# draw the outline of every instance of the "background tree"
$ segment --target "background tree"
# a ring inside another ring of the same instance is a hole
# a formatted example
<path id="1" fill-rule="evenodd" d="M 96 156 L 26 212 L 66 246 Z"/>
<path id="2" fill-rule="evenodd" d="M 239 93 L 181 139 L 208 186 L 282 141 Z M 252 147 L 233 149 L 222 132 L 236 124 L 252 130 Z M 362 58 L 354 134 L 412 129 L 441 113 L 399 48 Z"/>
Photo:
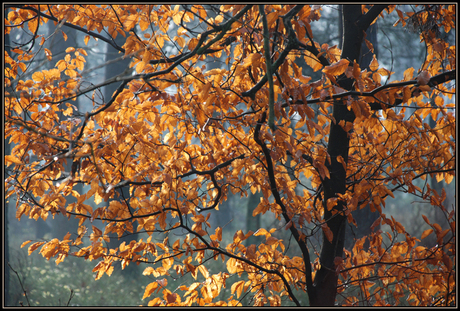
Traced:
<path id="1" fill-rule="evenodd" d="M 15 145 L 5 159 L 7 197 L 16 198 L 18 220 L 24 215 L 35 219 L 59 215 L 79 220 L 78 231 L 29 245 L 29 254 L 38 249 L 47 260 L 55 256 L 57 265 L 70 255 L 98 261 L 93 270 L 97 279 L 112 274 L 115 265 L 143 265 L 143 275 L 156 278 L 146 287 L 143 299 L 155 295 L 148 305 L 239 305 L 243 293 L 251 292 L 252 305 L 335 305 L 337 294 L 357 285 L 360 295 L 343 295 L 342 305 L 397 305 L 403 296 L 410 305 L 455 305 L 455 210 L 443 204 L 447 196 L 443 188 L 440 193 L 425 181 L 428 176 L 451 183 L 455 175 L 455 106 L 450 102 L 455 88 L 448 83 L 455 79 L 455 48 L 445 36 L 455 28 L 455 5 L 423 5 L 407 12 L 393 5 L 343 5 L 343 47 L 316 42 L 314 23 L 322 18 L 322 6 L 292 5 L 156 6 L 152 5 L 40 6 L 9 5 L 5 20 L 6 34 L 16 28 L 34 33 L 29 44 L 13 48 L 5 57 L 5 137 Z M 427 52 L 420 68 L 402 68 L 403 79 L 390 81 L 393 72 L 381 66 L 375 54 L 367 69 L 362 70 L 359 63 L 363 41 L 371 52 L 374 47 L 364 34 L 372 24 L 388 15 L 397 15 L 397 25 L 417 30 Z M 85 49 L 66 47 L 64 59 L 56 61 L 38 31 L 43 23 L 84 32 L 85 45 L 93 38 L 106 42 L 131 62 L 117 74 L 87 86 L 85 82 L 93 68 L 86 68 Z M 421 215 L 430 228 L 417 237 L 384 210 L 386 197 L 403 190 L 440 210 L 447 220 L 444 227 Z M 242 197 L 260 192 L 261 199 L 250 215 L 260 218 L 260 229 L 245 232 L 238 227 L 214 226 L 209 222 L 211 216 L 238 214 L 238 199 L 225 204 L 231 193 Z M 348 224 L 358 226 L 351 212 L 365 208 L 380 214 L 368 234 L 344 249 Z M 82 113 L 70 102 L 85 96 L 94 106 Z M 34 69 L 34 59 L 42 55 L 55 66 L 49 70 Z M 166 277 L 179 278 L 190 275 L 196 280 L 173 288 Z M 429 247 L 418 243 L 429 235 L 436 236 L 437 245 Z M 215 272 L 209 269 L 212 260 L 224 262 L 226 267 Z M 116 85 L 113 93 L 98 99 L 102 87 Z M 202 63 L 222 59 L 222 67 L 208 68 Z M 316 73 L 317 79 L 305 75 L 298 62 Z M 116 242 L 121 237 L 136 233 L 136 239 Z M 77 184 L 87 186 L 88 192 L 76 191 Z M 222 298 L 225 287 L 230 289 L 231 297 Z M 429 114 L 436 123 L 431 125 L 424 121 Z M 320 250 L 313 240 L 320 234 Z"/>

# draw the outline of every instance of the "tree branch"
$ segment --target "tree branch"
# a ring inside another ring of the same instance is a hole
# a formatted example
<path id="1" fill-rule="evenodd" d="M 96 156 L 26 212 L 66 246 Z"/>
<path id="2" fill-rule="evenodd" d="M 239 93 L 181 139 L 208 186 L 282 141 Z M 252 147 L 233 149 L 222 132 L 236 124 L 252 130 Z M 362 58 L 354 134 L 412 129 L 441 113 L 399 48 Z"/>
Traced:
<path id="1" fill-rule="evenodd" d="M 271 60 L 270 53 L 270 37 L 266 15 L 264 9 L 264 5 L 259 5 L 259 12 L 262 17 L 263 27 L 263 35 L 264 53 L 266 65 L 266 75 L 268 80 L 269 86 L 269 111 L 268 124 L 272 131 L 275 131 L 274 118 L 275 118 L 274 111 L 274 93 L 273 76 Z"/>
<path id="2" fill-rule="evenodd" d="M 64 22 L 64 25 L 68 27 L 72 28 L 85 33 L 93 37 L 100 39 L 105 42 L 109 44 L 116 49 L 124 53 L 125 51 L 126 50 L 118 46 L 112 38 L 109 39 L 95 32 L 89 31 L 79 26 L 66 22 Z M 44 17 L 53 21 L 60 22 L 60 20 L 59 20 L 53 16 L 40 12 L 36 9 L 32 7 L 21 5 L 16 5 L 12 4 L 14 5 L 7 5 L 4 7 L 9 8 L 14 8 L 25 9 L 30 10 Z"/>
<path id="3" fill-rule="evenodd" d="M 276 72 L 280 66 L 284 63 L 285 58 L 287 57 L 291 50 L 295 49 L 299 47 L 299 41 L 296 36 L 294 31 L 289 23 L 293 16 L 299 12 L 303 7 L 303 5 L 298 5 L 291 9 L 286 15 L 282 16 L 285 27 L 289 32 L 288 39 L 288 43 L 285 49 L 281 53 L 277 60 L 272 64 L 272 68 L 271 72 Z M 267 74 L 265 74 L 260 81 L 249 90 L 242 93 L 241 95 L 244 97 L 249 97 L 253 99 L 255 98 L 255 93 L 262 88 L 262 87 L 268 80 Z M 291 31 L 288 30 L 291 29 Z"/>
<path id="4" fill-rule="evenodd" d="M 367 29 L 371 24 L 379 15 L 382 11 L 388 7 L 388 5 L 373 5 L 368 11 L 368 12 L 360 17 L 357 22 L 359 28 L 363 29 L 365 32 Z"/>
<path id="5" fill-rule="evenodd" d="M 291 105 L 295 105 L 314 104 L 321 102 L 330 101 L 334 101 L 337 105 L 337 100 L 349 96 L 373 97 L 378 93 L 382 91 L 390 88 L 401 87 L 409 85 L 417 85 L 417 80 L 411 80 L 409 81 L 397 82 L 384 85 L 374 89 L 368 92 L 350 91 L 345 92 L 328 96 L 323 99 L 317 98 L 305 101 L 299 100 L 292 102 L 284 104 L 281 107 L 285 108 Z M 456 69 L 442 73 L 431 78 L 428 84 L 429 86 L 434 87 L 439 84 L 441 84 L 456 79 Z M 378 110 L 382 109 L 381 104 L 375 102 L 370 104 L 372 110 Z M 402 102 L 402 100 L 398 100 L 394 105 L 387 104 L 391 107 L 396 106 Z"/>
<path id="6" fill-rule="evenodd" d="M 270 153 L 270 151 L 264 142 L 260 138 L 259 136 L 262 123 L 264 123 L 266 118 L 266 112 L 264 112 L 258 122 L 254 132 L 254 139 L 259 146 L 261 147 L 267 162 L 267 172 L 269 179 L 270 185 L 270 189 L 275 199 L 275 201 L 281 208 L 283 217 L 288 224 L 291 219 L 288 215 L 286 207 L 282 202 L 280 194 L 277 189 L 275 174 L 272 159 Z M 299 233 L 296 228 L 296 227 L 293 223 L 289 228 L 293 236 L 300 248 L 303 256 L 305 267 L 305 274 L 307 289 L 310 298 L 314 290 L 313 283 L 311 276 L 311 269 L 309 251 L 305 241 L 302 240 Z"/>

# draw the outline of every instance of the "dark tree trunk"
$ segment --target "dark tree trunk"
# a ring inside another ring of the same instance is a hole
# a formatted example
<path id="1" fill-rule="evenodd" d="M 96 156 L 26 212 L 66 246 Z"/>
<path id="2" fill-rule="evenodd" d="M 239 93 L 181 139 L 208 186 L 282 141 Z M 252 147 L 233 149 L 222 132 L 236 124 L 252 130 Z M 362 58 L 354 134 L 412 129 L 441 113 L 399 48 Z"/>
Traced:
<path id="1" fill-rule="evenodd" d="M 333 235 L 331 243 L 327 238 L 324 233 L 320 258 L 321 268 L 317 273 L 314 281 L 313 292 L 309 294 L 311 306 L 333 306 L 336 298 L 338 277 L 335 272 L 334 261 L 335 257 L 342 257 L 345 238 L 346 218 L 343 213 L 346 203 L 339 200 L 336 206 L 330 210 L 325 209 L 324 218 Z M 338 101 L 333 108 L 333 116 L 337 122 L 331 124 L 328 146 L 328 151 L 331 161 L 330 166 L 326 160 L 330 174 L 330 179 L 326 178 L 323 183 L 324 193 L 324 207 L 329 199 L 345 193 L 346 183 L 346 171 L 342 165 L 337 159 L 340 155 L 348 164 L 349 137 L 347 132 L 339 125 L 339 121 L 353 122 L 355 118 L 354 113 L 348 110 L 346 105 Z M 344 5 L 342 10 L 343 18 L 343 45 L 341 58 L 349 60 L 351 64 L 355 61 L 359 62 L 364 34 L 371 23 L 386 6 L 375 6 L 363 15 L 361 9 L 361 5 Z M 338 79 L 340 87 L 346 90 L 352 90 L 353 84 L 353 79 L 343 76 Z"/>
<path id="2" fill-rule="evenodd" d="M 345 247 L 347 250 L 351 250 L 356 240 L 369 235 L 372 231 L 371 226 L 380 215 L 378 211 L 372 212 L 369 205 L 364 208 L 355 210 L 352 215 L 357 225 L 357 227 L 351 224 L 347 226 L 350 232 L 347 236 L 345 243 Z M 378 44 L 377 37 L 378 25 L 377 22 L 368 27 L 366 34 L 366 38 L 373 46 L 374 52 L 370 51 L 363 39 L 361 47 L 361 54 L 359 64 L 361 70 L 367 69 L 369 72 L 369 66 L 374 54 L 378 58 Z M 367 239 L 363 246 L 366 250 L 369 246 L 369 242 Z M 378 230 L 380 226 L 376 226 L 374 230 Z"/>

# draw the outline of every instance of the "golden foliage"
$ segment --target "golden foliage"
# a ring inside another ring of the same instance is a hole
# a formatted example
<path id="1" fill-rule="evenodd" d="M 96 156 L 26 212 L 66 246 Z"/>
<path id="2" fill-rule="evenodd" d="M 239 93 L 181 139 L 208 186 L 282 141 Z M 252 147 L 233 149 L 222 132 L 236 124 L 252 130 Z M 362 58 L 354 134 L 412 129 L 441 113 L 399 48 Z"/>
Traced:
<path id="1" fill-rule="evenodd" d="M 205 6 L 155 5 L 58 5 L 13 5 L 5 18 L 5 34 L 23 28 L 34 34 L 44 22 L 62 29 L 70 25 L 87 33 L 81 45 L 90 46 L 92 37 L 111 44 L 118 35 L 125 37 L 120 56 L 130 59 L 129 75 L 119 75 L 106 83 L 121 83 L 112 98 L 96 101 L 97 93 L 104 84 L 84 88 L 91 70 L 86 48 L 67 47 L 61 60 L 48 47 L 49 38 L 39 34 L 34 39 L 44 49 L 12 49 L 5 52 L 5 138 L 13 148 L 5 157 L 7 198 L 17 193 L 17 220 L 24 216 L 36 219 L 60 214 L 80 220 L 77 234 L 30 244 L 28 254 L 38 249 L 45 259 L 56 257 L 57 265 L 70 255 L 98 261 L 93 270 L 96 280 L 113 272 L 116 261 L 124 268 L 131 263 L 146 264 L 142 274 L 156 279 L 146 287 L 143 299 L 156 296 L 148 302 L 148 306 L 238 306 L 242 295 L 251 292 L 254 305 L 282 306 L 286 298 L 298 303 L 291 289 L 308 291 L 308 283 L 321 267 L 318 257 L 308 263 L 308 239 L 319 230 L 330 244 L 336 238 L 324 213 L 340 214 L 356 226 L 351 211 L 367 208 L 381 215 L 371 227 L 388 226 L 386 233 L 379 229 L 355 242 L 352 250 L 333 260 L 339 294 L 352 284 L 376 306 L 386 306 L 390 296 L 396 305 L 403 296 L 412 306 L 449 305 L 455 301 L 455 216 L 443 204 L 447 193 L 416 185 L 415 180 L 431 177 L 449 184 L 455 178 L 455 105 L 449 101 L 454 91 L 440 78 L 455 70 L 455 47 L 424 28 L 420 37 L 427 42 L 427 55 L 415 80 L 416 68 L 408 68 L 401 72 L 403 79 L 382 85 L 382 77 L 393 75 L 373 57 L 368 70 L 361 70 L 355 60 L 341 59 L 341 50 L 314 42 L 310 23 L 321 18 L 321 6 L 265 5 L 270 38 L 262 36 L 260 14 L 256 7 L 240 5 L 215 6 L 220 13 L 211 18 Z M 247 196 L 249 191 L 263 194 L 251 215 L 263 217 L 268 213 L 283 221 L 293 240 L 283 239 L 277 228 L 227 232 L 225 227 L 213 227 L 210 217 L 231 194 Z M 417 239 L 396 219 L 383 214 L 386 198 L 401 188 L 440 209 L 449 221 L 446 229 L 422 215 L 429 228 Z M 266 67 L 263 56 L 264 40 L 270 40 L 273 57 L 276 129 L 272 131 L 265 123 L 269 90 L 263 83 Z M 349 155 L 334 155 L 326 148 L 333 125 L 339 125 L 349 137 Z M 346 174 L 346 191 L 324 200 L 323 181 L 336 178 L 332 165 L 337 162 Z M 446 33 L 455 28 L 455 9 L 450 5 L 438 5 L 436 22 Z M 180 276 L 189 273 L 197 282 L 172 289 L 166 277 L 174 273 Z M 147 239 L 131 240 L 111 249 L 106 243 L 129 233 L 146 233 Z M 354 114 L 353 122 L 335 119 L 331 107 L 338 102 Z M 404 27 L 415 18 L 389 5 L 383 14 L 396 14 Z M 204 265 L 211 258 L 224 261 L 227 271 L 213 272 Z M 73 101 L 86 95 L 94 106 L 83 114 Z M 201 61 L 219 56 L 226 66 L 208 70 Z M 41 57 L 51 64 L 51 69 L 35 69 L 27 64 Z M 322 77 L 316 81 L 302 73 L 298 60 Z M 434 233 L 438 245 L 430 248 L 419 243 Z M 353 79 L 353 89 L 344 90 L 338 80 Z M 232 296 L 226 301 L 218 299 L 224 288 L 229 288 Z M 349 296 L 343 305 L 355 306 L 361 297 Z M 89 187 L 85 194 L 75 191 L 78 183 Z M 122 189 L 130 192 L 129 200 L 117 196 Z M 247 244 L 248 238 L 261 237 L 260 244 Z M 428 23 L 430 17 L 420 14 L 419 25 Z M 288 252 L 293 243 L 300 249 L 295 256 Z M 198 24 L 203 28 L 198 36 L 191 26 Z M 184 232 L 170 241 L 168 232 Z M 430 115 L 436 124 L 432 125 L 424 121 Z"/>

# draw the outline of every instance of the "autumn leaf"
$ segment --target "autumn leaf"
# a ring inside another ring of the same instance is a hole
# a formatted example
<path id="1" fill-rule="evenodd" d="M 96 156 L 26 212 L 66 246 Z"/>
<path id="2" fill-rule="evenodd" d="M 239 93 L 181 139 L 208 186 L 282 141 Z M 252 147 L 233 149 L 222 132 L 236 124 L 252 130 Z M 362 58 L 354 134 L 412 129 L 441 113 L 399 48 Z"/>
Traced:
<path id="1" fill-rule="evenodd" d="M 158 287 L 159 286 L 157 282 L 153 282 L 149 284 L 148 284 L 146 288 L 143 296 L 142 299 L 144 299 L 150 296 Z"/>
<path id="2" fill-rule="evenodd" d="M 416 79 L 418 84 L 422 86 L 424 86 L 428 84 L 431 78 L 431 76 L 429 72 L 425 70 L 424 70 L 420 72 Z"/>
<path id="3" fill-rule="evenodd" d="M 244 60 L 243 67 L 246 68 L 253 64 L 256 65 L 260 59 L 261 59 L 262 55 L 258 53 L 255 53 L 251 54 L 247 57 Z"/>
<path id="4" fill-rule="evenodd" d="M 333 233 L 326 223 L 325 223 L 321 225 L 321 227 L 325 236 L 330 243 L 332 242 L 333 238 Z"/>
<path id="5" fill-rule="evenodd" d="M 46 243 L 47 242 L 42 241 L 40 242 L 36 242 L 29 246 L 28 251 L 28 253 L 29 255 L 37 249 L 37 248 Z"/>
<path id="6" fill-rule="evenodd" d="M 28 241 L 23 242 L 20 247 L 22 248 L 26 245 L 32 241 L 30 240 L 26 240 Z"/>
<path id="7" fill-rule="evenodd" d="M 433 229 L 428 229 L 424 231 L 421 236 L 421 239 L 424 239 L 425 238 L 433 232 Z"/>
<path id="8" fill-rule="evenodd" d="M 278 239 L 274 237 L 271 236 L 267 238 L 266 241 L 267 245 L 272 245 L 278 242 Z"/>
<path id="9" fill-rule="evenodd" d="M 231 292 L 232 294 L 236 292 L 238 298 L 240 297 L 243 290 L 245 281 L 241 280 L 242 281 L 235 282 L 231 287 Z"/>
<path id="10" fill-rule="evenodd" d="M 369 69 L 372 71 L 377 71 L 379 68 L 379 64 L 377 60 L 375 55 L 373 55 L 373 58 L 370 64 L 369 65 Z"/>
<path id="11" fill-rule="evenodd" d="M 349 63 L 349 61 L 345 59 L 341 59 L 341 60 L 329 66 L 327 66 L 323 68 L 323 72 L 331 75 L 336 76 L 340 75 L 346 71 L 348 67 Z"/>

